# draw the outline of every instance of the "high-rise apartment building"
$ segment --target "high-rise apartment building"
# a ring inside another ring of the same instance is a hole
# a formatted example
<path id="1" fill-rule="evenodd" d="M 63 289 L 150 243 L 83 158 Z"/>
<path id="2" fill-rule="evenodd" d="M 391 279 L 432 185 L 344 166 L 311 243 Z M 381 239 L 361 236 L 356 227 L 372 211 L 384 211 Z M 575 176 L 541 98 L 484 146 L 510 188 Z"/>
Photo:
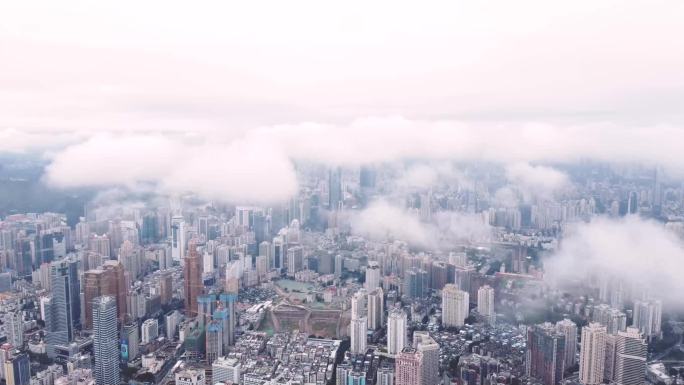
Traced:
<path id="1" fill-rule="evenodd" d="M 634 302 L 633 317 L 633 322 L 632 326 L 639 329 L 640 333 L 649 340 L 661 337 L 662 308 L 662 302 L 659 300 L 638 300 Z"/>
<path id="2" fill-rule="evenodd" d="M 380 287 L 380 283 L 381 273 L 380 267 L 377 261 L 369 261 L 365 271 L 365 286 L 366 290 L 371 291 L 375 289 Z"/>
<path id="3" fill-rule="evenodd" d="M 161 304 L 164 305 L 168 304 L 171 300 L 173 295 L 173 277 L 171 272 L 165 271 L 161 273 L 159 282 L 160 290 L 160 296 Z"/>
<path id="4" fill-rule="evenodd" d="M 422 367 L 422 353 L 415 348 L 405 347 L 397 356 L 395 362 L 395 385 L 423 385 L 421 376 L 423 372 Z"/>
<path id="5" fill-rule="evenodd" d="M 446 327 L 458 327 L 463 326 L 469 313 L 469 296 L 468 292 L 461 290 L 454 284 L 447 284 L 442 291 L 442 324 Z"/>
<path id="6" fill-rule="evenodd" d="M 120 380 L 119 367 L 119 342 L 117 328 L 117 318 L 116 299 L 111 296 L 103 296 L 93 299 L 93 351 L 95 364 L 94 367 L 94 376 L 98 385 L 118 385 Z"/>
<path id="7" fill-rule="evenodd" d="M 407 333 L 407 315 L 402 309 L 391 309 L 388 316 L 387 335 L 387 350 L 390 355 L 395 355 L 400 353 L 406 345 Z"/>
<path id="8" fill-rule="evenodd" d="M 580 359 L 579 366 L 579 381 L 586 385 L 597 385 L 602 382 L 604 375 L 606 339 L 607 331 L 606 327 L 598 323 L 590 323 L 589 325 L 582 328 L 581 337 Z"/>
<path id="9" fill-rule="evenodd" d="M 414 347 L 421 355 L 421 384 L 438 384 L 439 380 L 439 359 L 440 345 L 425 331 L 415 331 L 413 335 L 413 343 Z"/>
<path id="10" fill-rule="evenodd" d="M 381 328 L 384 324 L 384 291 L 380 288 L 376 288 L 368 293 L 367 300 L 367 306 L 368 328 L 370 330 L 377 330 Z"/>
<path id="11" fill-rule="evenodd" d="M 539 324 L 528 328 L 527 335 L 526 370 L 527 375 L 531 377 L 539 380 L 545 385 L 554 385 L 558 384 L 562 381 L 565 368 L 565 335 L 557 331 L 555 326 L 550 323 Z"/>
<path id="12" fill-rule="evenodd" d="M 142 323 L 141 328 L 142 344 L 147 344 L 157 339 L 159 335 L 159 329 L 158 320 L 155 318 L 151 318 L 146 320 Z"/>
<path id="13" fill-rule="evenodd" d="M 123 321 L 127 311 L 126 295 L 127 289 L 126 285 L 125 272 L 122 264 L 118 261 L 112 260 L 107 260 L 100 268 L 89 270 L 84 273 L 84 303 L 85 309 L 84 313 L 85 317 L 84 328 L 88 330 L 92 330 L 92 301 L 96 298 L 102 296 L 112 296 L 116 299 L 117 305 L 117 317 L 119 321 Z"/>
<path id="14" fill-rule="evenodd" d="M 572 321 L 568 319 L 564 319 L 556 323 L 556 330 L 560 333 L 564 335 L 565 339 L 565 361 L 564 368 L 567 369 L 575 365 L 576 361 L 577 347 L 577 325 Z"/>
<path id="15" fill-rule="evenodd" d="M 495 299 L 494 297 L 495 293 L 493 288 L 488 285 L 483 285 L 478 290 L 478 296 L 477 309 L 480 315 L 483 316 L 488 323 L 494 323 L 495 319 L 494 301 Z"/>
<path id="16" fill-rule="evenodd" d="M 365 354 L 367 345 L 367 319 L 364 315 L 364 317 L 352 318 L 350 325 L 351 344 L 350 349 L 352 353 L 359 354 Z"/>

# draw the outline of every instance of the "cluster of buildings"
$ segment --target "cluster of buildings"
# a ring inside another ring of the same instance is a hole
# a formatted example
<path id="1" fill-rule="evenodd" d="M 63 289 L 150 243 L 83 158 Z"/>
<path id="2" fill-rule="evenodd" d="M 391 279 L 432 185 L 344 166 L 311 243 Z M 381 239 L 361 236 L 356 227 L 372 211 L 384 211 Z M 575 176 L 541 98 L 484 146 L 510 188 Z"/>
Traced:
<path id="1" fill-rule="evenodd" d="M 404 385 L 585 384 L 641 385 L 647 379 L 648 345 L 663 339 L 663 301 L 609 276 L 582 283 L 581 293 L 558 293 L 546 285 L 539 253 L 556 244 L 563 225 L 602 213 L 616 216 L 672 212 L 672 190 L 656 193 L 643 186 L 618 189 L 609 183 L 587 183 L 578 195 L 509 206 L 498 204 L 486 178 L 471 187 L 453 186 L 409 192 L 401 196 L 411 216 L 428 223 L 444 212 L 467 212 L 492 231 L 488 236 L 474 235 L 448 245 L 419 248 L 390 234 L 379 239 L 355 233 L 348 211 L 381 194 L 392 195 L 392 184 L 374 167 L 363 167 L 357 177 L 338 167 L 307 179 L 300 192 L 287 203 L 270 207 L 244 206 L 195 206 L 100 209 L 90 206 L 77 222 L 55 213 L 7 215 L 0 224 L 0 378 L 10 385 L 74 385 L 140 383 L 195 385 L 215 384 L 266 385 Z M 531 323 L 526 306 L 535 301 L 544 317 Z"/>

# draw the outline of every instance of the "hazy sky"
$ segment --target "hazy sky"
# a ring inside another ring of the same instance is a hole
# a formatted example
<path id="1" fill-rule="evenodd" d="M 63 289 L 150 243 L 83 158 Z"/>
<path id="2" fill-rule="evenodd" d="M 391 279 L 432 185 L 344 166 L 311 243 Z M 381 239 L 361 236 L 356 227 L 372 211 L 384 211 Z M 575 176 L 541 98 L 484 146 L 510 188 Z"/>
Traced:
<path id="1" fill-rule="evenodd" d="M 681 144 L 684 139 L 684 3 L 680 1 L 579 1 L 562 2 L 536 1 L 431 2 L 363 1 L 328 2 L 312 1 L 175 2 L 171 1 L 21 1 L 0 3 L 0 152 L 50 148 L 46 180 L 60 186 L 123 184 L 151 181 L 174 191 L 192 184 L 207 197 L 278 199 L 297 189 L 291 159 L 315 160 L 329 164 L 354 164 L 412 158 L 498 161 L 507 164 L 509 177 L 522 181 L 564 182 L 562 177 L 531 166 L 527 163 L 592 158 L 604 161 L 635 161 L 664 164 L 677 171 L 684 170 Z M 267 190 L 277 177 L 278 192 Z M 262 197 L 235 185 L 261 191 Z"/>

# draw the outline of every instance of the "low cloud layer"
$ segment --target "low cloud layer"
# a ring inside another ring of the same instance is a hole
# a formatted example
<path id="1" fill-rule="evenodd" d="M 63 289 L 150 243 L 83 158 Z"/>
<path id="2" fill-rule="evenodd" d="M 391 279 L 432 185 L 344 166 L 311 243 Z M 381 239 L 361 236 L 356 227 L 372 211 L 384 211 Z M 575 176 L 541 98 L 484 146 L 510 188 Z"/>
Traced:
<path id="1" fill-rule="evenodd" d="M 621 279 L 627 284 L 647 291 L 654 297 L 664 299 L 669 303 L 684 306 L 684 298 L 681 294 L 684 290 L 684 282 L 681 278 L 681 272 L 684 265 L 684 245 L 678 237 L 659 223 L 640 219 L 634 215 L 620 220 L 598 218 L 589 223 L 578 224 L 568 230 L 561 242 L 559 250 L 545 261 L 545 269 L 550 280 L 560 284 L 576 280 L 584 280 L 591 276 L 615 277 Z"/>
<path id="2" fill-rule="evenodd" d="M 510 184 L 496 191 L 494 198 L 496 202 L 502 206 L 508 207 L 512 207 L 518 204 L 521 199 L 527 202 L 538 199 L 545 200 L 551 199 L 564 192 L 569 190 L 571 186 L 569 178 L 565 173 L 551 167 L 536 165 L 531 165 L 525 162 L 517 162 L 512 164 L 506 165 L 505 169 L 506 177 Z"/>
<path id="3" fill-rule="evenodd" d="M 679 145 L 684 138 L 684 128 L 661 129 L 656 136 L 651 128 L 627 128 L 610 125 L 588 126 L 568 126 L 513 124 L 502 126 L 483 123 L 411 120 L 397 117 L 359 119 L 340 125 L 311 123 L 260 127 L 240 132 L 212 132 L 205 135 L 170 133 L 133 134 L 129 133 L 96 134 L 57 153 L 46 171 L 46 181 L 60 187 L 127 185 L 150 181 L 157 182 L 163 190 L 195 192 L 207 198 L 228 201 L 248 198 L 252 201 L 284 201 L 296 191 L 297 183 L 292 161 L 309 161 L 332 166 L 337 165 L 356 167 L 362 164 L 420 159 L 426 162 L 408 170 L 400 181 L 407 187 L 435 183 L 454 176 L 455 170 L 444 170 L 445 161 L 483 161 L 506 165 L 506 174 L 513 188 L 525 198 L 536 197 L 548 198 L 568 187 L 568 176 L 539 162 L 570 163 L 583 159 L 591 159 L 608 162 L 641 162 L 645 164 L 663 164 L 672 175 L 684 175 L 684 158 Z M 617 146 L 614 139 L 619 137 L 631 146 Z M 511 197 L 503 193 L 499 197 Z"/>
<path id="4" fill-rule="evenodd" d="M 414 247 L 429 250 L 446 250 L 465 243 L 476 242 L 489 239 L 491 232 L 491 228 L 483 222 L 482 216 L 477 215 L 452 212 L 440 212 L 427 221 L 421 221 L 418 213 L 414 211 L 409 211 L 397 205 L 392 204 L 384 200 L 378 200 L 360 212 L 351 214 L 351 225 L 352 233 L 377 241 L 382 241 L 391 239 L 404 241 Z"/>

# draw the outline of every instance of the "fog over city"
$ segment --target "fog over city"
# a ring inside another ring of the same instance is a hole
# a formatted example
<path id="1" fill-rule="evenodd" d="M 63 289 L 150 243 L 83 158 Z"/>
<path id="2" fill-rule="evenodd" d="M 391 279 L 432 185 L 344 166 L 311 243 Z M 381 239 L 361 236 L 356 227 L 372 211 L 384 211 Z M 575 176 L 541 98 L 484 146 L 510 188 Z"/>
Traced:
<path id="1" fill-rule="evenodd" d="M 0 3 L 0 385 L 117 385 L 121 384 L 202 385 L 450 385 L 676 385 L 684 379 L 684 2 L 670 0 L 426 2 L 210 1 L 194 4 L 175 1 L 35 1 Z"/>

